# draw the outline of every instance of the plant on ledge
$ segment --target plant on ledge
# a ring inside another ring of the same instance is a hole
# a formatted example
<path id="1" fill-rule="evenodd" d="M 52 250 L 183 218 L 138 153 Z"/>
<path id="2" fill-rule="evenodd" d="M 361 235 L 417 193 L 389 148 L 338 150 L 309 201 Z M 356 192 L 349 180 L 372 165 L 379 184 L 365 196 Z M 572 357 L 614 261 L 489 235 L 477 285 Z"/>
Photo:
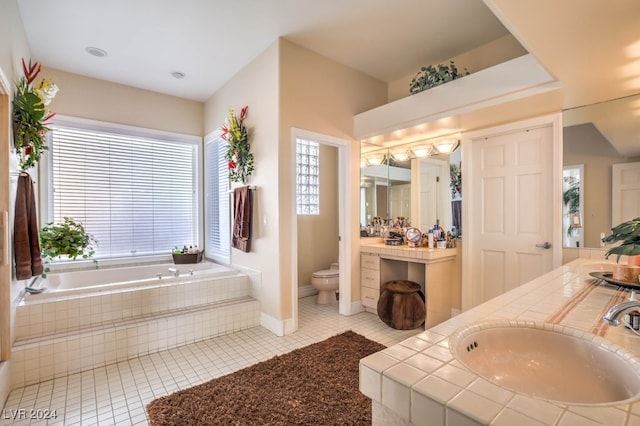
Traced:
<path id="1" fill-rule="evenodd" d="M 24 172 L 37 164 L 46 149 L 46 134 L 49 130 L 48 121 L 56 114 L 48 111 L 46 107 L 56 95 L 58 87 L 48 79 L 43 79 L 38 82 L 34 83 L 41 69 L 40 63 L 30 63 L 26 65 L 23 58 L 22 63 L 24 75 L 16 84 L 16 92 L 12 101 L 13 107 L 12 119 L 14 134 L 14 145 L 19 157 L 20 172 Z"/>
<path id="2" fill-rule="evenodd" d="M 49 223 L 40 229 L 40 239 L 42 255 L 45 259 L 51 260 L 65 256 L 72 260 L 80 257 L 84 259 L 90 259 L 95 253 L 95 248 L 97 243 L 92 234 L 88 233 L 82 224 L 69 217 L 65 217 L 62 223 Z"/>
<path id="3" fill-rule="evenodd" d="M 239 118 L 235 113 L 233 109 L 229 109 L 229 115 L 223 126 L 221 126 L 222 133 L 221 137 L 227 141 L 228 145 L 226 155 L 226 160 L 228 161 L 229 175 L 230 182 L 239 182 L 246 183 L 247 179 L 252 173 L 254 169 L 254 160 L 253 155 L 250 151 L 250 146 L 248 138 L 248 131 L 243 122 L 247 116 L 248 106 L 244 106 L 241 110 Z"/>
<path id="4" fill-rule="evenodd" d="M 460 73 L 454 63 L 454 61 L 450 61 L 450 65 L 439 64 L 436 66 L 431 65 L 421 68 L 420 70 L 412 80 L 410 84 L 410 94 L 415 94 L 450 81 L 469 75 L 469 73 L 465 67 L 464 73 Z"/>

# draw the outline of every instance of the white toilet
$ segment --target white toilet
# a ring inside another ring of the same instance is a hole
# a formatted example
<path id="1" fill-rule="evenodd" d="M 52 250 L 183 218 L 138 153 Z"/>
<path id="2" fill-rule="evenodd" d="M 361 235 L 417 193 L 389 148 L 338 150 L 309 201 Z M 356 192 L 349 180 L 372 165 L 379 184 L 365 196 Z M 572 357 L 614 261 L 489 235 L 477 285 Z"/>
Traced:
<path id="1" fill-rule="evenodd" d="M 325 304 L 334 305 L 338 303 L 339 277 L 339 267 L 338 263 L 332 263 L 329 269 L 319 271 L 312 273 L 311 285 L 318 290 L 317 303 L 320 304 Z"/>

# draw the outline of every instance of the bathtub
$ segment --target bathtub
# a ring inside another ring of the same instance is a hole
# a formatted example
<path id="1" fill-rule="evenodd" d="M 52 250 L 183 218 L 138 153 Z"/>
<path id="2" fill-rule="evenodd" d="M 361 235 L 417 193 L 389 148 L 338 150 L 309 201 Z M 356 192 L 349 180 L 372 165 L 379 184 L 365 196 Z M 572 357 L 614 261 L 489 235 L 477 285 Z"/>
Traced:
<path id="1" fill-rule="evenodd" d="M 231 268 L 211 262 L 203 262 L 196 264 L 179 264 L 167 263 L 120 267 L 116 268 L 111 267 L 58 273 L 48 273 L 46 279 L 36 284 L 45 290 L 38 294 L 26 293 L 24 302 L 35 301 L 50 298 L 55 298 L 99 292 L 124 290 L 134 288 L 166 286 L 177 283 L 200 281 L 204 279 L 236 275 L 237 271 Z"/>
<path id="2" fill-rule="evenodd" d="M 241 271 L 210 262 L 195 264 L 148 264 L 73 271 L 48 274 L 42 284 L 46 289 L 41 294 L 26 294 L 16 307 L 14 342 L 12 349 L 12 387 L 19 387 L 100 367 L 113 363 L 258 326 L 261 320 L 260 302 L 254 297 L 260 285 L 260 274 Z M 170 268 L 179 270 L 178 276 Z M 38 362 L 34 363 L 30 361 L 34 356 Z"/>

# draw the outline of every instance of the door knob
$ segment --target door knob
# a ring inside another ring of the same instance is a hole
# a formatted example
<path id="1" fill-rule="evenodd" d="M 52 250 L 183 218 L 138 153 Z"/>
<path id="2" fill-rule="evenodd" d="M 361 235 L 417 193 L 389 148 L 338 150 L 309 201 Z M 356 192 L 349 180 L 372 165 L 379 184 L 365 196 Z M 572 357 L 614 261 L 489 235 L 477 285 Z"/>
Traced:
<path id="1" fill-rule="evenodd" d="M 542 243 L 536 244 L 536 247 L 540 248 L 547 249 L 551 248 L 552 245 L 548 242 L 546 242 Z"/>

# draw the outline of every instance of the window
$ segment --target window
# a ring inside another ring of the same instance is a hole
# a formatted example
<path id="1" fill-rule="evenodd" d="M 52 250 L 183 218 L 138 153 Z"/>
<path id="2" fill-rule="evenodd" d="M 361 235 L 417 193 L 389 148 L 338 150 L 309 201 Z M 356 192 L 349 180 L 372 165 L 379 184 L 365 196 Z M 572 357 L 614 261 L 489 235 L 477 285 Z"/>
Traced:
<path id="1" fill-rule="evenodd" d="M 319 215 L 319 144 L 313 141 L 297 138 L 296 141 L 297 161 L 296 159 L 297 171 L 296 175 L 297 177 L 297 214 L 302 215 Z"/>
<path id="2" fill-rule="evenodd" d="M 225 263 L 229 263 L 230 251 L 230 216 L 228 167 L 225 155 L 227 147 L 226 141 L 218 138 L 205 143 L 205 194 L 206 240 L 206 252 L 208 256 Z"/>
<path id="3" fill-rule="evenodd" d="M 105 258 L 162 254 L 169 254 L 175 246 L 196 245 L 198 233 L 197 158 L 199 154 L 197 138 L 149 131 L 141 137 L 143 130 L 83 121 L 79 124 L 64 125 L 58 120 L 57 125 L 52 127 L 48 171 L 49 178 L 48 213 L 49 220 L 57 222 L 68 216 L 80 221 L 98 242 L 96 257 Z"/>

